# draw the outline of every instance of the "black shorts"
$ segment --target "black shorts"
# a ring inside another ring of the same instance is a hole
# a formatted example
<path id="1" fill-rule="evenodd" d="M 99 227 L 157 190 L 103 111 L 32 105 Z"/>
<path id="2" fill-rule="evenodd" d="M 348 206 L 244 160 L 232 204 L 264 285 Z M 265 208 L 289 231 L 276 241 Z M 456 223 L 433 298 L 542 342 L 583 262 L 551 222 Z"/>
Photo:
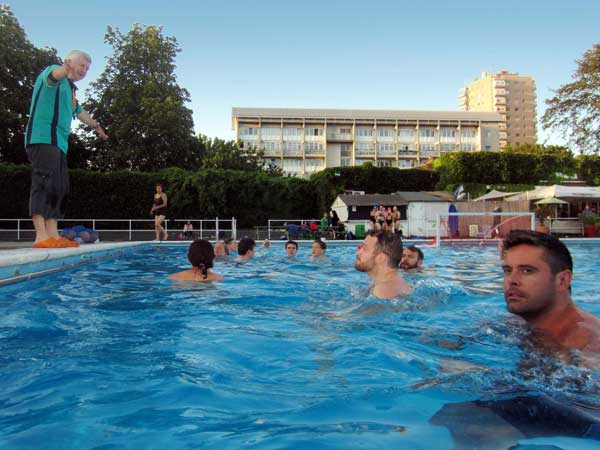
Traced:
<path id="1" fill-rule="evenodd" d="M 32 144 L 25 149 L 32 166 L 29 210 L 30 216 L 39 215 L 47 219 L 64 219 L 66 202 L 70 188 L 66 154 L 56 146 L 45 144 Z"/>

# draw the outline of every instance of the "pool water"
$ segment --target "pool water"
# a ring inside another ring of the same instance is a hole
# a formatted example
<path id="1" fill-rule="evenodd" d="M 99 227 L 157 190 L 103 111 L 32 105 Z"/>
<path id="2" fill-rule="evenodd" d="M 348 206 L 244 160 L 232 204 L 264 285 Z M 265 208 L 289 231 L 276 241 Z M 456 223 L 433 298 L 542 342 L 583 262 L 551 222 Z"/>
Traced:
<path id="1" fill-rule="evenodd" d="M 501 271 L 495 247 L 425 248 L 425 271 L 406 276 L 416 289 L 412 297 L 404 301 L 382 301 L 367 296 L 368 276 L 353 269 L 356 245 L 331 245 L 324 259 L 311 260 L 309 244 L 301 243 L 297 258 L 288 259 L 280 242 L 248 262 L 218 261 L 214 270 L 226 277 L 219 283 L 180 283 L 168 281 L 168 274 L 187 268 L 187 247 L 166 245 L 138 249 L 119 259 L 100 262 L 0 289 L 0 449 L 236 449 L 378 449 L 383 448 L 454 449 L 457 429 L 475 420 L 485 437 L 467 439 L 467 448 L 504 448 L 519 443 L 521 448 L 598 448 L 593 436 L 557 431 L 556 424 L 535 422 L 526 433 L 499 433 L 485 406 L 517 398 L 540 399 L 565 408 L 571 418 L 600 416 L 600 372 L 563 363 L 538 345 L 520 319 L 507 314 L 501 292 Z M 575 263 L 573 296 L 580 306 L 600 316 L 597 275 L 600 264 L 598 246 L 570 244 Z"/>

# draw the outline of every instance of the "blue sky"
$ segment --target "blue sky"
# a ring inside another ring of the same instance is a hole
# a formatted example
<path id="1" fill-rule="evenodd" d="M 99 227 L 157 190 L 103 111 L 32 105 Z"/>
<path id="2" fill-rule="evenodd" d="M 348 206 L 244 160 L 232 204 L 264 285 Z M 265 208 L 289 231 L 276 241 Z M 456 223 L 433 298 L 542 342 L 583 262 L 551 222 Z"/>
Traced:
<path id="1" fill-rule="evenodd" d="M 108 24 L 126 33 L 134 23 L 162 26 L 164 34 L 175 37 L 180 45 L 176 73 L 179 84 L 190 92 L 196 132 L 232 140 L 231 111 L 232 106 L 267 107 L 457 110 L 457 90 L 486 71 L 508 70 L 531 76 L 537 81 L 538 119 L 545 109 L 544 100 L 552 95 L 551 90 L 570 81 L 578 60 L 594 43 L 599 42 L 600 2 L 595 0 L 578 0 L 426 1 L 289 1 L 135 0 L 71 1 L 24 0 L 0 1 L 9 4 L 31 41 L 37 46 L 55 47 L 61 56 L 74 47 L 88 51 L 95 59 L 88 76 L 80 85 L 83 89 L 103 71 L 106 58 L 113 50 L 102 41 Z M 538 128 L 538 140 L 560 144 L 561 138 Z"/>

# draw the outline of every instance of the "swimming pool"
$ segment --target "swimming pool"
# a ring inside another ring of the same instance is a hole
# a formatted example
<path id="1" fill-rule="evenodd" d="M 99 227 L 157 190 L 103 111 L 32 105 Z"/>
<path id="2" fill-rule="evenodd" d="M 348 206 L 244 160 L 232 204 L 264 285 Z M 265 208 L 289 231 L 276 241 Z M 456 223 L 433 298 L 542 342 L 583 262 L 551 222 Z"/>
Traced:
<path id="1" fill-rule="evenodd" d="M 573 405 L 588 415 L 600 415 L 600 375 L 587 369 L 568 366 L 534 348 L 521 321 L 506 312 L 501 291 L 501 276 L 496 249 L 489 247 L 425 248 L 426 271 L 406 277 L 417 287 L 414 295 L 405 302 L 386 302 L 366 297 L 367 276 L 352 269 L 356 245 L 331 245 L 323 260 L 310 260 L 310 245 L 301 243 L 297 259 L 286 259 L 281 242 L 246 263 L 219 261 L 214 271 L 225 275 L 225 281 L 212 284 L 172 283 L 166 275 L 187 268 L 185 247 L 164 245 L 137 249 L 117 260 L 106 261 L 0 288 L 0 316 L 2 383 L 0 394 L 0 447 L 4 449 L 40 448 L 53 449 L 239 448 L 262 449 L 298 448 L 343 449 L 363 448 L 453 449 L 451 429 L 476 418 L 497 444 L 504 441 L 486 417 L 484 404 L 472 402 L 502 402 L 516 397 L 551 399 L 561 406 Z M 573 296 L 580 306 L 600 316 L 597 275 L 600 264 L 599 246 L 570 245 L 575 261 Z M 522 446 L 549 442 L 562 448 L 596 448 L 598 441 L 569 437 L 521 440 Z"/>

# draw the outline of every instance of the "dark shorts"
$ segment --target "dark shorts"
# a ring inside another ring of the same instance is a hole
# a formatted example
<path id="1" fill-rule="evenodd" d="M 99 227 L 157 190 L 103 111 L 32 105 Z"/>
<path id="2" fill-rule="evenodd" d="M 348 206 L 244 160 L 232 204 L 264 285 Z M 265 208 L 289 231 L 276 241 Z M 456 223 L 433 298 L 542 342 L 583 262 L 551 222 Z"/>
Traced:
<path id="1" fill-rule="evenodd" d="M 46 144 L 35 144 L 27 147 L 26 151 L 32 166 L 29 210 L 30 216 L 39 215 L 47 219 L 63 219 L 65 214 L 65 205 L 67 196 L 69 192 L 69 177 L 67 165 L 67 159 L 65 153 L 55 146 Z"/>

